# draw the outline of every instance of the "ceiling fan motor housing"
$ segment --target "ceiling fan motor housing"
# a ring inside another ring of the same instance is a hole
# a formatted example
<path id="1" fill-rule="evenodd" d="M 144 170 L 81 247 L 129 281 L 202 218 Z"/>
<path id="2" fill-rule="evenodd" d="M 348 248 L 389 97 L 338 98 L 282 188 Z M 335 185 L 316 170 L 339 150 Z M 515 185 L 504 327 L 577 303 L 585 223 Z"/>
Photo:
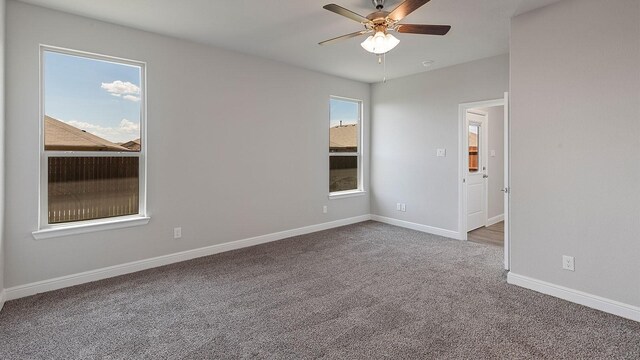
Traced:
<path id="1" fill-rule="evenodd" d="M 384 0 L 372 0 L 372 2 L 376 9 L 381 10 L 384 6 Z"/>

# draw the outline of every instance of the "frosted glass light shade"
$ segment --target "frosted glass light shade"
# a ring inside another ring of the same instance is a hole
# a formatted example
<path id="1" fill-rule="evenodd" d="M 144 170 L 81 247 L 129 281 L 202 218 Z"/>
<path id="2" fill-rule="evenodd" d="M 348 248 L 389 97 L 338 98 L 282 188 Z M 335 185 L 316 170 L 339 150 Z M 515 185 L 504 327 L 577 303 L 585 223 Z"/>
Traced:
<path id="1" fill-rule="evenodd" d="M 383 54 L 391 50 L 397 46 L 400 41 L 391 34 L 385 34 L 380 31 L 375 33 L 373 36 L 369 36 L 366 40 L 361 43 L 361 46 L 367 51 L 378 55 Z"/>

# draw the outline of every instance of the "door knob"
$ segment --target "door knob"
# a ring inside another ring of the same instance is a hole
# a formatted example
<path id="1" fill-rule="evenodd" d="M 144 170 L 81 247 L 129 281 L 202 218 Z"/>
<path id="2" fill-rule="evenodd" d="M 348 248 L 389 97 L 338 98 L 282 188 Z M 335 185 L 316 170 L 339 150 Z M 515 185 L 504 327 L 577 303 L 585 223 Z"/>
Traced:
<path id="1" fill-rule="evenodd" d="M 488 175 L 484 174 L 483 173 L 483 178 L 488 178 Z"/>

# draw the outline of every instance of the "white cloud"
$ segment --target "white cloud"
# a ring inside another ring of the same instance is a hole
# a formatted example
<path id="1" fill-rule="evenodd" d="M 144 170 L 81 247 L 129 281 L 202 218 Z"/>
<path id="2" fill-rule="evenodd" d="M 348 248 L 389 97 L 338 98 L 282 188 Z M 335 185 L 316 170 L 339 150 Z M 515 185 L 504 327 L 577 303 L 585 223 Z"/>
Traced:
<path id="1" fill-rule="evenodd" d="M 64 122 L 70 125 L 115 143 L 121 143 L 140 138 L 140 125 L 131 121 L 123 118 L 117 127 L 105 127 L 95 124 L 73 120 Z"/>
<path id="2" fill-rule="evenodd" d="M 131 101 L 136 102 L 140 101 L 140 97 L 139 97 L 132 95 L 126 95 L 122 97 L 124 98 L 123 99 Z"/>
<path id="3" fill-rule="evenodd" d="M 105 90 L 112 95 L 117 97 L 121 97 L 126 100 L 133 101 L 135 102 L 140 100 L 140 96 L 135 96 L 140 94 L 140 88 L 136 85 L 129 82 L 124 82 L 120 80 L 117 80 L 110 83 L 102 83 L 101 88 Z"/>

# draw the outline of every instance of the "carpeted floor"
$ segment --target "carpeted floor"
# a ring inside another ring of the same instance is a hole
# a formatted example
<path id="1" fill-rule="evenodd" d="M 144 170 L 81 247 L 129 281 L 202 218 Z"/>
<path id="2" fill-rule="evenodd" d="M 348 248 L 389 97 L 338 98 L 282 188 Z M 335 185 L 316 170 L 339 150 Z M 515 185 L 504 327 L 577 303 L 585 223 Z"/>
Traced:
<path id="1" fill-rule="evenodd" d="M 640 359 L 640 324 L 507 284 L 501 267 L 502 250 L 497 247 L 457 241 L 374 222 L 353 225 L 199 259 L 8 302 L 0 315 L 0 359 L 7 359 L 156 359 L 257 358 L 302 359 L 312 358 L 347 359 L 391 358 L 395 359 L 532 358 L 569 359 Z"/>

